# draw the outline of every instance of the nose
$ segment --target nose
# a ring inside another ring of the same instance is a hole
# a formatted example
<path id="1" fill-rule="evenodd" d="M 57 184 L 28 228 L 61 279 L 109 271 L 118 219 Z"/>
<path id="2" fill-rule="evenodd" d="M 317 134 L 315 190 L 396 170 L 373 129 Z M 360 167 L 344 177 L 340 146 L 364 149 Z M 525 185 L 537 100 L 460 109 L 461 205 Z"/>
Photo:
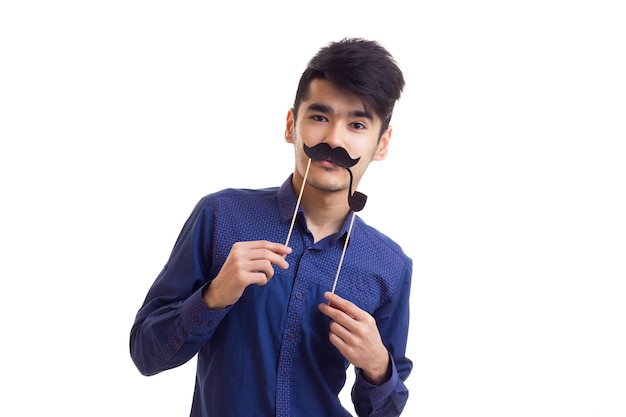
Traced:
<path id="1" fill-rule="evenodd" d="M 324 141 L 333 148 L 340 147 L 344 147 L 344 140 L 345 134 L 344 129 L 341 123 L 333 122 L 328 123 L 328 127 Z"/>

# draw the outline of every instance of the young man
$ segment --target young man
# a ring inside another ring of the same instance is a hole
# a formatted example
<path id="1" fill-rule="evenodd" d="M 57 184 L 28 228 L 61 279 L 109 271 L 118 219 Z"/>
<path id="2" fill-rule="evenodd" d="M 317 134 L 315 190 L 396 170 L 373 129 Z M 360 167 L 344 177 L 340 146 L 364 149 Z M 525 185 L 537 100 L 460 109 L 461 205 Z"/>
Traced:
<path id="1" fill-rule="evenodd" d="M 396 243 L 354 215 L 365 202 L 353 204 L 359 182 L 371 162 L 385 159 L 391 137 L 390 118 L 404 86 L 403 75 L 390 54 L 378 43 L 362 39 L 345 39 L 323 47 L 311 61 L 300 79 L 293 108 L 287 114 L 285 140 L 294 146 L 295 170 L 281 187 L 257 190 L 228 189 L 206 196 L 198 203 L 182 229 L 167 263 L 150 289 L 131 330 L 130 349 L 135 365 L 146 376 L 181 365 L 197 354 L 197 373 L 191 416 L 239 417 L 262 416 L 348 416 L 337 397 L 345 382 L 347 366 L 353 364 L 357 372 L 351 396 L 358 416 L 399 416 L 409 396 L 404 383 L 413 366 L 405 355 L 409 321 L 409 295 L 413 263 Z"/>

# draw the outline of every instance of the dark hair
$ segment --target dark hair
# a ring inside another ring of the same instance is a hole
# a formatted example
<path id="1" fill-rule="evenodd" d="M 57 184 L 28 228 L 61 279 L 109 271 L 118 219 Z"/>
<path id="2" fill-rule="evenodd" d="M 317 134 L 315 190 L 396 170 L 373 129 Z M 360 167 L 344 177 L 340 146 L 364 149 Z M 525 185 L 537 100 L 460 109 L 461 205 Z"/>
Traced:
<path id="1" fill-rule="evenodd" d="M 377 42 L 358 38 L 345 38 L 337 42 L 333 42 L 322 48 L 309 62 L 299 81 L 294 104 L 294 116 L 297 117 L 298 107 L 302 101 L 307 100 L 311 81 L 315 79 L 325 79 L 331 82 L 338 88 L 352 92 L 360 98 L 368 111 L 372 111 L 382 119 L 381 135 L 389 125 L 395 104 L 399 99 L 405 84 L 402 72 L 391 54 Z"/>

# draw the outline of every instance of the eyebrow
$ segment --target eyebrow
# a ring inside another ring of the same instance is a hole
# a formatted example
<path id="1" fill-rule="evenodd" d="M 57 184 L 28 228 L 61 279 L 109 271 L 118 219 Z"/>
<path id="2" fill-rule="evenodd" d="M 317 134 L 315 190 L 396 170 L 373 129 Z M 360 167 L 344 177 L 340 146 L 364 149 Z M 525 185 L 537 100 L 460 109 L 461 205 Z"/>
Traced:
<path id="1" fill-rule="evenodd" d="M 308 111 L 315 111 L 328 114 L 333 114 L 334 110 L 330 106 L 320 103 L 312 103 L 306 107 Z M 368 112 L 364 110 L 351 110 L 348 114 L 349 117 L 365 118 L 373 122 L 373 116 Z"/>

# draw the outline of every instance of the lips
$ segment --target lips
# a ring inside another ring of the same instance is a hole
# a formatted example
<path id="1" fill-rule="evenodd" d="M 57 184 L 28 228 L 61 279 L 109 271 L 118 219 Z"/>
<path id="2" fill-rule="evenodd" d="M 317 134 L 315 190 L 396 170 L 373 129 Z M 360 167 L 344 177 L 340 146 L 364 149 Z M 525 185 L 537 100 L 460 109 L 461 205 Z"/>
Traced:
<path id="1" fill-rule="evenodd" d="M 332 159 L 328 159 L 324 160 L 318 161 L 323 167 L 331 168 L 340 167 L 335 163 L 334 163 Z"/>

